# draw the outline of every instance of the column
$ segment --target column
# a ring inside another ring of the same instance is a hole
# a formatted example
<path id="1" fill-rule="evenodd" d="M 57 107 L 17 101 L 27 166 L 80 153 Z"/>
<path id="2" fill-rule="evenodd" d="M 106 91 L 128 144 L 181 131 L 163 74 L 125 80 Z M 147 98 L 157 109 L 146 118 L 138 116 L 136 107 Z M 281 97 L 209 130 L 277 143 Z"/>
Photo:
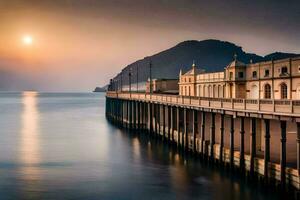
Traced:
<path id="1" fill-rule="evenodd" d="M 168 139 L 173 142 L 174 142 L 174 115 L 173 117 L 174 113 L 174 110 L 172 106 L 170 106 L 170 111 L 171 109 L 170 113 L 171 115 L 170 116 L 171 120 L 170 118 L 171 124 L 171 139 Z"/>
<path id="2" fill-rule="evenodd" d="M 250 175 L 253 176 L 254 174 L 254 163 L 256 155 L 256 118 L 251 118 L 251 131 L 250 138 L 251 136 L 250 141 Z"/>
<path id="3" fill-rule="evenodd" d="M 168 136 L 168 141 L 170 141 L 171 129 L 171 106 L 167 106 L 167 112 L 168 126 L 168 135 L 167 138 Z"/>
<path id="4" fill-rule="evenodd" d="M 280 122 L 281 126 L 281 146 L 280 157 L 281 179 L 281 184 L 283 188 L 285 188 L 286 180 L 286 148 L 286 121 L 282 121 Z"/>
<path id="5" fill-rule="evenodd" d="M 197 149 L 196 148 L 196 143 L 197 133 L 196 135 L 197 131 L 197 123 L 198 125 L 197 120 L 197 112 L 196 110 L 192 110 L 192 118 L 193 116 L 192 121 L 193 126 L 192 128 L 193 134 L 192 132 L 193 136 L 193 152 L 195 153 Z"/>
<path id="6" fill-rule="evenodd" d="M 137 119 L 138 117 L 137 121 L 138 125 L 137 123 L 137 129 L 140 130 L 141 126 L 141 104 L 138 100 L 137 103 Z"/>
<path id="7" fill-rule="evenodd" d="M 152 107 L 151 103 L 149 103 L 147 104 L 148 108 L 148 129 L 151 134 L 153 132 L 152 123 Z"/>
<path id="8" fill-rule="evenodd" d="M 177 146 L 179 146 L 180 142 L 180 109 L 178 106 L 176 109 L 176 116 L 177 130 L 177 139 L 176 137 L 177 141 Z"/>
<path id="9" fill-rule="evenodd" d="M 188 150 L 188 132 L 187 127 L 188 129 L 187 122 L 187 111 L 185 107 L 184 110 L 184 130 L 182 136 L 182 146 Z"/>
<path id="10" fill-rule="evenodd" d="M 265 179 L 267 182 L 269 174 L 269 169 L 268 165 L 270 160 L 270 120 L 268 119 L 264 119 L 265 127 L 265 140 L 264 157 L 264 173 Z"/>
<path id="11" fill-rule="evenodd" d="M 202 111 L 201 122 L 201 154 L 204 155 L 204 152 L 205 148 L 204 150 L 205 136 L 205 113 L 206 112 Z"/>
<path id="12" fill-rule="evenodd" d="M 234 167 L 234 118 L 235 117 L 231 116 L 230 121 L 230 165 L 233 170 Z"/>
<path id="13" fill-rule="evenodd" d="M 154 114 L 155 118 L 154 116 L 155 120 L 154 119 L 155 127 L 155 133 L 158 134 L 159 134 L 158 129 L 159 131 L 158 127 L 159 119 L 158 119 L 160 115 L 160 109 L 159 104 L 157 105 L 158 104 L 154 104 Z"/>
<path id="14" fill-rule="evenodd" d="M 245 150 L 244 139 L 245 132 L 244 127 L 244 117 L 240 117 L 240 168 L 243 173 L 245 170 L 245 155 L 244 148 Z"/>
<path id="15" fill-rule="evenodd" d="M 298 176 L 300 176 L 300 122 L 297 122 L 297 164 Z"/>
<path id="16" fill-rule="evenodd" d="M 126 108 L 127 112 L 126 110 L 127 118 L 126 120 L 127 122 L 126 128 L 129 128 L 129 115 L 130 117 L 129 108 L 129 102 L 127 99 L 126 104 Z"/>
<path id="17" fill-rule="evenodd" d="M 132 108 L 133 107 L 132 111 L 133 109 L 133 129 L 136 129 L 137 125 L 136 127 L 137 124 L 136 121 L 137 116 L 136 109 L 136 101 L 132 101 L 132 106 L 133 104 Z"/>
<path id="18" fill-rule="evenodd" d="M 214 159 L 214 153 L 215 137 L 215 113 L 213 112 L 211 112 L 211 120 L 210 135 L 210 160 L 213 161 Z"/>
<path id="19" fill-rule="evenodd" d="M 220 150 L 219 155 L 220 155 L 219 159 L 220 163 L 223 163 L 223 156 L 224 140 L 224 114 L 221 114 L 220 119 Z"/>
<path id="20" fill-rule="evenodd" d="M 165 117 L 166 119 L 165 112 L 165 105 L 162 105 L 162 109 L 163 113 L 162 118 L 163 116 L 163 141 L 165 139 L 166 133 L 166 122 Z"/>

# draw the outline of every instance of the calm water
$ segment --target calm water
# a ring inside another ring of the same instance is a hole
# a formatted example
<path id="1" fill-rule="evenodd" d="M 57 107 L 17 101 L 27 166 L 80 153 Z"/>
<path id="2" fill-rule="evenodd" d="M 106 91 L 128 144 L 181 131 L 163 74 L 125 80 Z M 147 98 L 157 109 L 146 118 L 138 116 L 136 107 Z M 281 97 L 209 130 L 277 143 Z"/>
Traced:
<path id="1" fill-rule="evenodd" d="M 174 150 L 163 144 L 150 138 L 144 134 L 139 135 L 125 132 L 109 124 L 105 118 L 105 99 L 103 94 L 40 94 L 32 93 L 0 93 L 0 200 L 13 199 L 83 199 L 87 200 L 94 199 L 266 199 L 270 198 L 276 199 L 276 194 L 264 194 L 255 187 L 244 184 L 236 178 L 232 178 L 227 174 L 221 173 L 216 169 L 211 169 L 192 159 L 185 159 Z"/>

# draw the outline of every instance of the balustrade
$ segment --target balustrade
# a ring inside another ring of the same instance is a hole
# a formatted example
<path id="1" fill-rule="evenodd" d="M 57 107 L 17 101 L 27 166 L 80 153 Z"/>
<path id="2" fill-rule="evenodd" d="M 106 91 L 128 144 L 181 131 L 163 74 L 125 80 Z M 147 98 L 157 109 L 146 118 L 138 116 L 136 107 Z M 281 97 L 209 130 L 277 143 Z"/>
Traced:
<path id="1" fill-rule="evenodd" d="M 290 100 L 256 99 L 240 99 L 222 98 L 204 97 L 184 96 L 164 94 L 158 94 L 154 93 L 152 94 L 146 93 L 142 93 L 116 92 L 110 91 L 105 94 L 109 97 L 117 98 L 141 100 L 154 101 L 165 103 L 169 103 L 182 105 L 188 105 L 208 108 L 237 110 L 269 112 L 281 114 L 282 113 L 287 113 L 300 114 L 300 100 Z"/>

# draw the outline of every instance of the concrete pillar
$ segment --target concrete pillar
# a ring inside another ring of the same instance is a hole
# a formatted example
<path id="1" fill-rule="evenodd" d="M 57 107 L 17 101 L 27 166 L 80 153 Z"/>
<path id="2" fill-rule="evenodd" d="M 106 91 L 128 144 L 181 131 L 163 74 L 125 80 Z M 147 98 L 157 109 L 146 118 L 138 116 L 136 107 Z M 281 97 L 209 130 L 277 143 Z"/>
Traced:
<path id="1" fill-rule="evenodd" d="M 300 122 L 297 122 L 297 164 L 298 176 L 300 176 Z"/>
<path id="2" fill-rule="evenodd" d="M 245 133 L 244 124 L 244 117 L 240 117 L 240 168 L 243 173 L 245 170 L 245 152 L 244 137 Z"/>
<path id="3" fill-rule="evenodd" d="M 155 121 L 154 119 L 155 127 L 155 133 L 159 135 L 161 133 L 157 132 L 159 131 L 158 127 L 159 119 L 158 119 L 160 115 L 160 109 L 159 105 L 155 104 L 154 105 L 154 117 Z"/>
<path id="4" fill-rule="evenodd" d="M 210 158 L 212 162 L 214 159 L 214 153 L 215 137 L 215 113 L 213 112 L 211 112 L 211 120 L 210 135 Z"/>
<path id="5" fill-rule="evenodd" d="M 182 144 L 184 148 L 186 148 L 188 151 L 188 132 L 187 117 L 187 110 L 188 109 L 184 108 L 184 128 L 182 140 L 183 144 Z"/>
<path id="6" fill-rule="evenodd" d="M 133 115 L 133 129 L 136 129 L 137 127 L 137 122 L 136 124 L 137 118 L 136 105 L 136 101 L 132 101 L 132 105 Z"/>
<path id="7" fill-rule="evenodd" d="M 167 121 L 168 127 L 167 133 L 168 137 L 167 135 L 168 141 L 170 141 L 171 129 L 171 106 L 167 106 L 167 115 L 168 123 Z"/>
<path id="8" fill-rule="evenodd" d="M 174 110 L 172 106 L 170 107 L 170 111 L 171 109 L 170 114 L 171 128 L 171 141 L 174 142 Z M 170 138 L 169 139 L 170 141 Z"/>
<path id="9" fill-rule="evenodd" d="M 180 142 L 180 109 L 178 106 L 176 109 L 176 116 L 177 130 L 177 139 L 176 137 L 177 141 L 177 146 L 179 146 Z"/>
<path id="10" fill-rule="evenodd" d="M 223 163 L 223 156 L 224 140 L 224 118 L 225 118 L 224 114 L 221 114 L 220 121 L 220 153 L 219 151 L 220 156 L 219 161 L 220 159 L 220 163 Z"/>
<path id="11" fill-rule="evenodd" d="M 126 116 L 127 114 L 126 121 L 127 123 L 126 128 L 129 128 L 129 115 L 130 117 L 129 108 L 129 101 L 126 101 Z"/>
<path id="12" fill-rule="evenodd" d="M 148 129 L 151 134 L 153 131 L 152 116 L 152 107 L 151 103 L 149 103 L 147 104 L 148 110 L 147 108 L 148 112 Z"/>
<path id="13" fill-rule="evenodd" d="M 250 138 L 251 136 L 250 141 L 250 175 L 253 176 L 254 174 L 254 163 L 256 155 L 256 126 L 257 128 L 256 123 L 256 118 L 251 118 L 251 131 Z"/>
<path id="14" fill-rule="evenodd" d="M 196 150 L 196 143 L 197 133 L 196 135 L 197 131 L 197 125 L 198 127 L 197 123 L 198 124 L 197 120 L 198 122 L 197 117 L 197 112 L 196 110 L 192 110 L 192 118 L 193 116 L 192 120 L 193 128 L 192 126 L 193 134 L 192 132 L 193 138 L 193 151 L 195 154 Z"/>
<path id="15" fill-rule="evenodd" d="M 205 112 L 202 111 L 201 124 L 201 154 L 204 155 L 204 150 L 205 150 L 204 146 L 205 142 Z"/>
<path id="16" fill-rule="evenodd" d="M 137 129 L 140 130 L 141 126 L 141 103 L 137 101 Z"/>
<path id="17" fill-rule="evenodd" d="M 160 137 L 161 133 L 161 106 L 159 103 L 157 106 L 157 114 L 156 112 L 157 116 L 157 131 Z"/>
<path id="18" fill-rule="evenodd" d="M 165 140 L 166 132 L 166 121 L 165 117 L 166 119 L 165 110 L 165 105 L 162 105 L 162 109 L 163 115 L 162 113 L 163 123 L 162 121 L 163 125 L 163 140 Z"/>
<path id="19" fill-rule="evenodd" d="M 281 184 L 283 188 L 285 188 L 286 182 L 286 150 L 286 121 L 281 121 L 281 146 L 280 157 L 281 179 Z"/>
<path id="20" fill-rule="evenodd" d="M 269 166 L 268 166 L 270 159 L 270 120 L 268 119 L 264 119 L 265 127 L 265 137 L 264 160 L 264 175 L 266 182 L 267 182 L 269 174 Z"/>
<path id="21" fill-rule="evenodd" d="M 120 123 L 122 127 L 123 125 L 124 116 L 123 115 L 124 111 L 123 108 L 124 110 L 123 105 L 123 100 L 120 100 Z"/>
<path id="22" fill-rule="evenodd" d="M 230 165 L 233 170 L 234 167 L 234 118 L 235 117 L 231 116 L 230 121 Z"/>

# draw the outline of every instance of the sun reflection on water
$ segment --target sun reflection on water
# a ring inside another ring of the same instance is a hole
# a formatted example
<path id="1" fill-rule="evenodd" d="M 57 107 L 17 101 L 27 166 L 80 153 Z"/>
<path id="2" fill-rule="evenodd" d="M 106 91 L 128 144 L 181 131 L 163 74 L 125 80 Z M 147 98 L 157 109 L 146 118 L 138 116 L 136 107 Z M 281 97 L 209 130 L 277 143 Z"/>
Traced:
<path id="1" fill-rule="evenodd" d="M 19 151 L 20 161 L 22 166 L 20 170 L 22 178 L 27 181 L 39 179 L 40 175 L 40 171 L 38 165 L 40 162 L 40 152 L 39 129 L 38 125 L 39 119 L 39 113 L 37 105 L 37 99 L 38 93 L 32 91 L 28 92 L 22 92 L 22 102 L 23 106 L 22 121 L 21 136 L 20 153 Z"/>

